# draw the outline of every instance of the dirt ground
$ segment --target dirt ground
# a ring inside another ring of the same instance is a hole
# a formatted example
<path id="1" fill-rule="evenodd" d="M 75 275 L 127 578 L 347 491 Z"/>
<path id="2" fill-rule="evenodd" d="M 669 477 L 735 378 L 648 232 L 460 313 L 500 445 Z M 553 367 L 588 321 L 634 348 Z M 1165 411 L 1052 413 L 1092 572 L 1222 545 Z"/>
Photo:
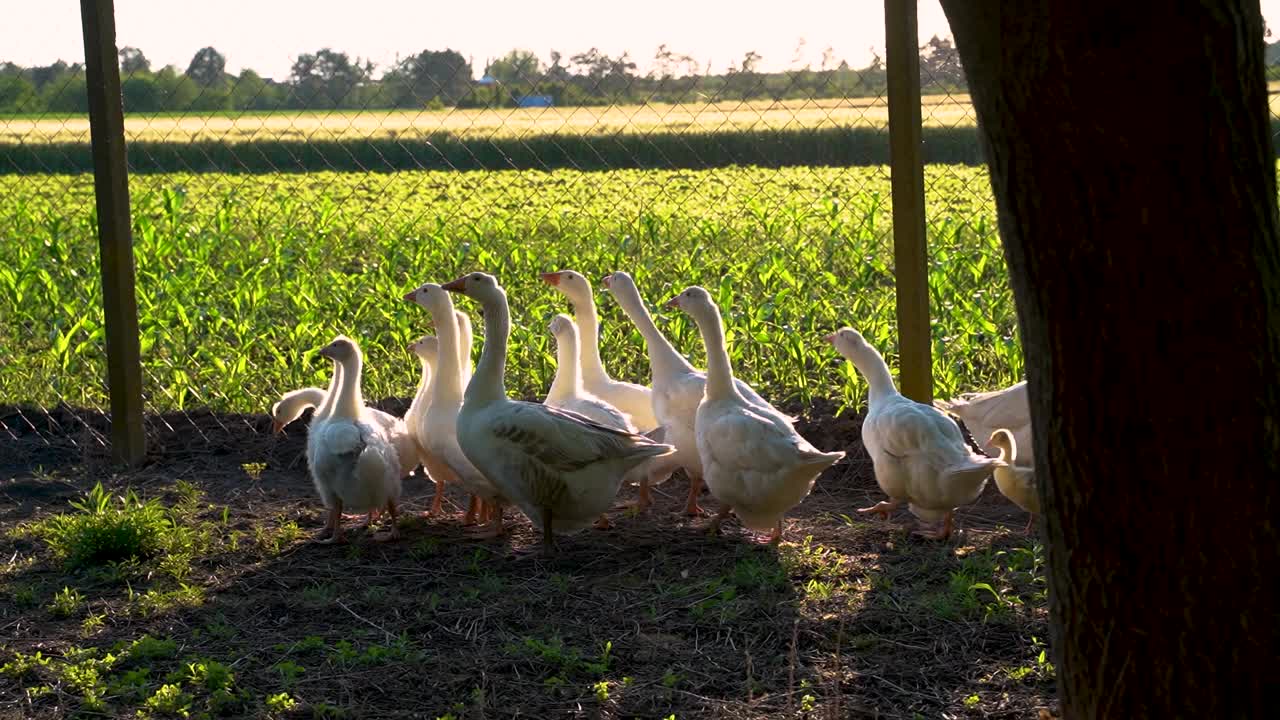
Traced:
<path id="1" fill-rule="evenodd" d="M 0 407 L 0 718 L 150 716 L 490 718 L 780 718 L 1027 718 L 1055 708 L 1053 669 L 1042 654 L 1048 635 L 1042 549 L 1021 531 L 1027 516 L 989 486 L 977 503 L 958 513 L 959 535 L 946 543 L 910 536 L 913 519 L 902 511 L 887 524 L 852 512 L 882 499 L 860 440 L 861 417 L 824 404 L 805 409 L 798 429 L 816 446 L 849 453 L 787 517 L 783 545 L 774 549 L 730 520 L 718 538 L 705 531 L 709 520 L 681 515 L 686 482 L 681 475 L 656 488 L 656 507 L 648 515 L 614 513 L 614 527 L 559 539 L 559 554 L 549 559 L 512 552 L 539 542 L 528 521 L 510 509 L 508 538 L 488 542 L 464 538 L 461 525 L 462 496 L 450 490 L 444 518 L 423 519 L 434 490 L 419 475 L 406 481 L 402 539 L 382 545 L 358 530 L 344 547 L 312 544 L 324 517 L 304 464 L 305 418 L 272 437 L 267 416 L 188 414 L 149 418 L 151 454 L 145 467 L 125 473 L 110 465 L 101 441 L 103 418 L 65 408 L 46 411 Z M 97 482 L 187 509 L 180 521 L 205 529 L 212 540 L 186 571 L 164 573 L 155 562 L 114 572 L 67 571 L 24 527 L 62 511 Z M 144 635 L 162 641 L 152 653 L 135 649 Z M 229 669 L 231 677 L 210 681 L 209 663 Z M 64 587 L 76 592 L 78 602 L 58 604 Z M 717 502 L 707 494 L 702 505 L 713 513 Z"/>

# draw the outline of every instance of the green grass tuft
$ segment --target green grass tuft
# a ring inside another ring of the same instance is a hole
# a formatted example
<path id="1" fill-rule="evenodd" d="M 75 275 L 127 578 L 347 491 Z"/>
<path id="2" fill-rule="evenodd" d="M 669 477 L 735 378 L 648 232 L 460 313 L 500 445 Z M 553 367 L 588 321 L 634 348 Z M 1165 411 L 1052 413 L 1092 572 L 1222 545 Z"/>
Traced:
<path id="1" fill-rule="evenodd" d="M 184 535 L 185 530 L 172 522 L 163 506 L 155 499 L 143 501 L 131 490 L 113 500 L 99 482 L 81 501 L 70 502 L 76 512 L 54 515 L 36 525 L 34 529 L 70 569 L 150 559 L 175 540 L 174 535 Z"/>

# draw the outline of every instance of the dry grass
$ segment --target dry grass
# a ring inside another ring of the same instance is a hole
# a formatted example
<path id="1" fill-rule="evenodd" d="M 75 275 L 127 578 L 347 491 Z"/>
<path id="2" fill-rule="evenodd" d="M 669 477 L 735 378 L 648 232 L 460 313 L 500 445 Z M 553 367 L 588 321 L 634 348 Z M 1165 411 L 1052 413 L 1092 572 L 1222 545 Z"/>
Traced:
<path id="1" fill-rule="evenodd" d="M 242 143 L 264 140 L 348 140 L 366 138 L 420 138 L 442 132 L 468 138 L 525 136 L 561 133 L 572 135 L 799 128 L 844 127 L 887 127 L 887 104 L 884 97 L 842 100 L 804 100 L 638 105 L 633 106 L 506 109 L 451 109 L 436 111 L 329 111 L 215 115 L 131 116 L 126 118 L 127 140 L 174 142 L 205 140 Z M 88 118 L 0 118 L 0 143 L 89 142 Z M 976 123 L 966 94 L 925 96 L 923 118 L 925 125 L 949 127 Z"/>
<path id="2" fill-rule="evenodd" d="M 352 110 L 255 113 L 135 115 L 125 118 L 128 141 L 182 142 L 200 140 L 245 143 L 263 140 L 351 140 L 367 138 L 420 138 L 443 132 L 466 138 L 519 137 L 557 133 L 572 135 L 839 127 L 888 127 L 888 109 L 886 97 L 868 98 L 632 105 L 628 106 L 507 109 L 448 109 L 436 111 Z M 22 143 L 89 142 L 88 118 L 0 117 L 0 145 Z M 922 99 L 922 120 L 925 127 L 974 126 L 977 120 L 967 93 L 924 95 Z M 1273 117 L 1280 117 L 1280 81 L 1268 83 Z"/>
<path id="3" fill-rule="evenodd" d="M 0 606 L 0 717 L 64 717 L 86 709 L 113 716 L 178 712 L 287 717 L 650 717 L 812 718 L 1027 717 L 1052 704 L 1052 670 L 1037 659 L 1047 632 L 1038 550 L 1016 530 L 1024 516 L 991 490 L 961 517 L 962 536 L 947 545 L 911 538 L 903 516 L 891 524 L 848 519 L 853 509 L 879 498 L 857 437 L 861 420 L 823 406 L 800 429 L 820 447 L 846 447 L 850 460 L 830 470 L 787 522 L 787 541 L 778 550 L 761 545 L 731 522 L 721 538 L 706 535 L 706 521 L 677 515 L 685 482 L 677 478 L 663 486 L 651 517 L 617 516 L 615 528 L 566 538 L 556 558 L 544 561 L 512 552 L 538 542 L 529 524 L 512 513 L 509 539 L 487 543 L 462 539 L 457 513 L 441 520 L 408 519 L 400 542 L 378 545 L 357 531 L 346 548 L 307 543 L 322 519 L 300 456 L 306 432 L 300 423 L 279 439 L 264 435 L 265 416 L 166 418 L 149 467 L 108 479 L 114 489 L 130 486 L 184 510 L 186 522 L 213 537 L 208 553 L 191 564 L 183 587 L 147 566 L 111 573 L 68 573 L 51 562 L 41 542 L 6 532 Z M 63 439 L 30 431 L 6 442 L 0 471 L 4 529 L 58 512 L 107 471 L 99 452 L 73 448 Z M 425 509 L 431 493 L 420 479 L 406 486 L 409 510 Z M 28 414 L 33 425 L 47 431 L 47 418 Z M 1002 598 L 969 586 L 987 582 Z M 200 492 L 182 491 L 181 478 Z"/>

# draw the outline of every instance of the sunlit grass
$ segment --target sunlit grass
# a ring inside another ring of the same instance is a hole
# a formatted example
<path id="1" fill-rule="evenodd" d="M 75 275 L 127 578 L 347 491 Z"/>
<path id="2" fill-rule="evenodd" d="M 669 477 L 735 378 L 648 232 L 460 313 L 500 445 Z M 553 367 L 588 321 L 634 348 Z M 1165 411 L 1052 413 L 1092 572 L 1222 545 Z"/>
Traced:
<path id="1" fill-rule="evenodd" d="M 709 287 L 725 312 L 735 370 L 777 402 L 827 396 L 854 403 L 865 397 L 865 386 L 820 338 L 845 323 L 857 327 L 896 364 L 890 189 L 887 168 L 867 168 L 723 169 L 703 171 L 523 172 L 261 175 L 159 175 L 134 178 L 131 192 L 144 372 L 148 402 L 156 410 L 205 406 L 222 411 L 264 412 L 279 391 L 327 382 L 328 367 L 313 352 L 339 332 L 358 338 L 366 352 L 365 395 L 374 398 L 411 395 L 419 365 L 404 346 L 430 328 L 426 313 L 399 298 L 424 280 L 444 281 L 476 268 L 495 273 L 509 290 L 514 324 L 507 379 L 513 394 L 540 397 L 553 375 L 554 355 L 545 322 L 568 304 L 537 278 L 538 271 L 574 267 L 594 280 L 618 268 L 632 273 L 651 308 L 691 283 Z M 91 175 L 0 177 L 0 349 L 0 396 L 11 402 L 105 407 L 104 348 Z M 927 170 L 935 374 L 939 392 L 1002 385 L 1022 377 L 1014 313 L 985 170 L 933 165 Z M 599 293 L 605 364 L 615 376 L 647 382 L 649 369 L 640 338 L 607 294 Z M 659 327 L 701 365 L 702 346 L 687 316 L 655 310 Z M 463 299 L 459 304 L 482 329 L 477 307 Z"/>

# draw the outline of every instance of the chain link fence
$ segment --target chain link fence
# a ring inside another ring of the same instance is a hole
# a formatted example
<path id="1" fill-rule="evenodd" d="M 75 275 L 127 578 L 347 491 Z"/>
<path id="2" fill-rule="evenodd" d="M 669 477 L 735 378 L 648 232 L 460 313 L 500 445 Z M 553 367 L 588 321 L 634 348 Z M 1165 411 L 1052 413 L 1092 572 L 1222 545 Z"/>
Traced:
<path id="1" fill-rule="evenodd" d="M 995 202 L 985 164 L 977 151 L 977 118 L 968 96 L 965 77 L 952 41 L 935 35 L 921 45 L 922 122 L 925 127 L 955 137 L 963 137 L 976 150 L 973 156 L 957 162 L 925 165 L 926 211 L 930 259 L 929 280 L 933 344 L 935 393 L 940 397 L 951 397 L 961 392 L 1001 387 L 1023 379 L 1024 367 L 1015 306 L 996 220 Z"/>
<path id="2" fill-rule="evenodd" d="M 313 352 L 339 332 L 358 338 L 366 353 L 365 397 L 403 411 L 419 368 L 405 345 L 430 329 L 424 312 L 398 299 L 411 287 L 480 268 L 498 275 L 511 295 L 515 325 L 507 381 L 514 395 L 541 398 L 555 370 L 547 320 L 569 304 L 538 280 L 539 271 L 576 268 L 596 283 L 609 271 L 628 270 L 675 345 L 701 364 L 702 344 L 688 318 L 660 310 L 660 303 L 690 283 L 707 286 L 723 307 L 736 370 L 780 405 L 804 409 L 831 397 L 837 407 L 861 402 L 866 387 L 820 338 L 843 324 L 857 326 L 894 361 L 896 332 L 885 70 L 879 58 L 859 69 L 836 63 L 784 72 L 760 72 L 751 56 L 716 74 L 662 47 L 645 75 L 629 60 L 592 52 L 543 59 L 517 52 L 481 68 L 452 51 L 419 53 L 381 71 L 329 50 L 297 57 L 287 81 L 227 72 L 213 49 L 200 50 L 187 72 L 149 68 L 136 49 L 121 52 L 147 429 L 153 451 L 198 451 L 214 438 L 267 430 L 266 411 L 284 390 L 326 385 L 329 369 Z M 0 304 L 3 308 L 0 438 L 38 453 L 87 453 L 105 448 L 109 423 L 90 142 L 83 71 L 76 65 L 52 71 L 4 66 L 8 114 L 0 115 Z M 921 56 L 935 381 L 939 394 L 1014 381 L 1022 374 L 1013 309 L 973 117 L 953 49 L 930 43 Z M 640 337 L 607 294 L 598 291 L 604 364 L 615 377 L 647 382 L 649 369 Z"/>

